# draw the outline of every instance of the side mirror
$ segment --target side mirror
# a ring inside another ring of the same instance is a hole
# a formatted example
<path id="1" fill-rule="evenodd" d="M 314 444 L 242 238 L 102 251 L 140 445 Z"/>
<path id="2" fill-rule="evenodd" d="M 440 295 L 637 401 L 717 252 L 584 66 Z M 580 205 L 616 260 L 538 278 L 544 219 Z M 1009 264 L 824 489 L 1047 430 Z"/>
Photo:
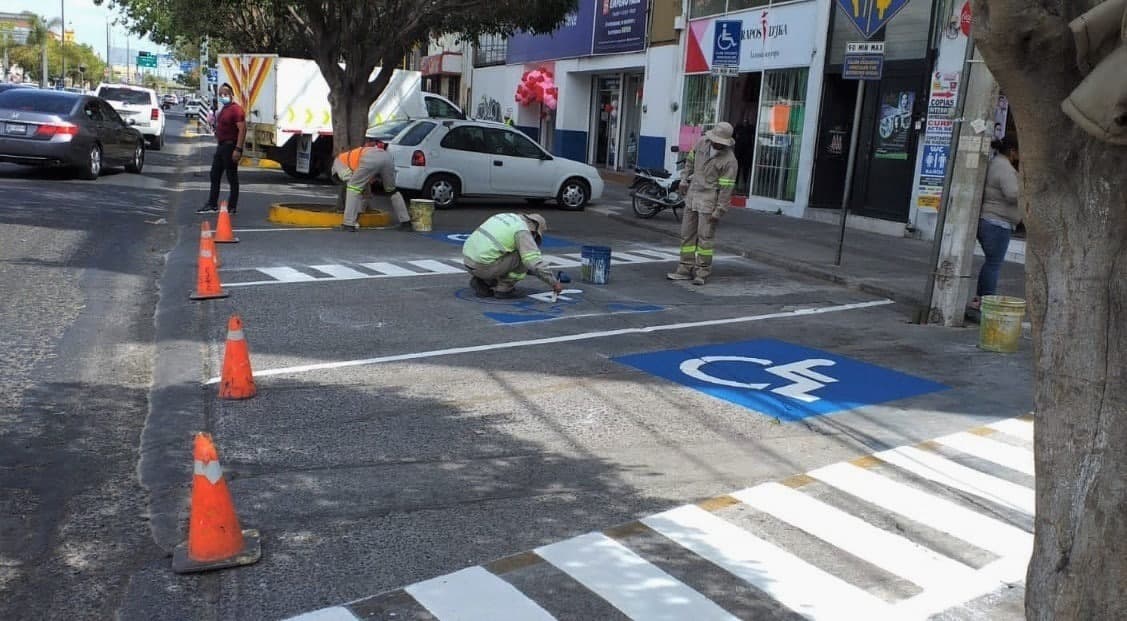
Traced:
<path id="1" fill-rule="evenodd" d="M 670 152 L 673 153 L 679 153 L 680 151 L 679 146 L 675 145 L 674 145 L 670 147 Z"/>
<path id="2" fill-rule="evenodd" d="M 130 118 L 125 122 L 129 126 L 135 126 L 137 123 L 136 119 L 132 118 Z"/>

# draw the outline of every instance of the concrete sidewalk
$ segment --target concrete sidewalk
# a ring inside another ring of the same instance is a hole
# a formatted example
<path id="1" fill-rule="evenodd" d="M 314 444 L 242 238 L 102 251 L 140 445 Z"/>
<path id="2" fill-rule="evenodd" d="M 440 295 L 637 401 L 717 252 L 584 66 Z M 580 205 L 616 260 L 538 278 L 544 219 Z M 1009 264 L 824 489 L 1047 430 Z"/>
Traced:
<path id="1" fill-rule="evenodd" d="M 840 229 L 838 225 L 744 209 L 733 208 L 723 219 L 717 230 L 716 245 L 718 250 L 743 256 L 768 264 L 908 304 L 923 305 L 933 242 L 847 229 L 841 266 L 834 266 Z M 609 183 L 602 203 L 610 208 L 609 217 L 624 223 L 678 237 L 679 224 L 668 210 L 651 219 L 637 219 L 631 208 L 628 188 Z M 1024 297 L 1024 266 L 1016 263 L 1004 263 L 998 293 Z M 975 269 L 969 274 L 967 286 L 972 295 L 982 257 L 975 257 Z"/>

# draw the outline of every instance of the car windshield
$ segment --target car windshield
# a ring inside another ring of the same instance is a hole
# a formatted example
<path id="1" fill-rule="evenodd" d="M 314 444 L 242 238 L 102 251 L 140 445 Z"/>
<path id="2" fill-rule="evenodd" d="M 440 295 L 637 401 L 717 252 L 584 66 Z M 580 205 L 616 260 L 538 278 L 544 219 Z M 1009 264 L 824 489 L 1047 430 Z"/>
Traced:
<path id="1" fill-rule="evenodd" d="M 150 104 L 151 100 L 148 92 L 125 88 L 111 87 L 104 87 L 99 92 L 99 96 L 106 100 L 123 102 L 127 104 L 144 105 Z"/>
<path id="2" fill-rule="evenodd" d="M 73 109 L 77 100 L 74 95 L 56 92 L 43 91 L 36 89 L 28 89 L 18 88 L 0 92 L 0 108 L 15 110 L 45 113 L 49 114 L 68 115 Z"/>
<path id="3" fill-rule="evenodd" d="M 378 124 L 369 128 L 366 133 L 366 136 L 371 138 L 388 139 L 395 137 L 404 128 L 412 122 L 411 120 L 396 120 Z"/>

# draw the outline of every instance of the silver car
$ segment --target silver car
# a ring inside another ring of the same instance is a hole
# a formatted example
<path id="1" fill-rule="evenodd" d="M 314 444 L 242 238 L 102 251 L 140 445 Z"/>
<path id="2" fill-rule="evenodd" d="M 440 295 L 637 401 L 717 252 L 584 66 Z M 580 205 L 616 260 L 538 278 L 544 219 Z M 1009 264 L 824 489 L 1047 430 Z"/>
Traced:
<path id="1" fill-rule="evenodd" d="M 128 172 L 141 173 L 145 159 L 145 143 L 141 133 L 121 118 L 107 102 L 96 97 L 59 91 L 20 88 L 0 92 L 0 161 L 28 165 L 74 167 L 81 179 L 96 179 L 107 166 L 124 166 Z"/>

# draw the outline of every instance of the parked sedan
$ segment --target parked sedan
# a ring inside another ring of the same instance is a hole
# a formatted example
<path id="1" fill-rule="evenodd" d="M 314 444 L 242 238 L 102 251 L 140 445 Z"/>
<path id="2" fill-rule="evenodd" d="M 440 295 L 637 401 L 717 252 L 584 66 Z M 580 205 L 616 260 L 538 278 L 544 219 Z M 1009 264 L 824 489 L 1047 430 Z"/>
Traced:
<path id="1" fill-rule="evenodd" d="M 107 102 L 96 97 L 59 91 L 32 89 L 12 89 L 0 93 L 0 161 L 29 165 L 75 167 L 80 178 L 95 180 L 106 166 L 124 166 L 128 172 L 140 173 L 144 164 L 145 152 L 143 135 L 119 116 Z"/>
<path id="2" fill-rule="evenodd" d="M 581 210 L 589 201 L 599 199 L 603 191 L 603 181 L 595 168 L 583 163 L 551 155 L 520 131 L 495 121 L 416 120 L 403 129 L 389 142 L 387 149 L 395 158 L 398 187 L 419 192 L 442 208 L 451 207 L 462 196 L 487 196 L 523 198 L 535 203 L 554 198 L 562 209 Z"/>

